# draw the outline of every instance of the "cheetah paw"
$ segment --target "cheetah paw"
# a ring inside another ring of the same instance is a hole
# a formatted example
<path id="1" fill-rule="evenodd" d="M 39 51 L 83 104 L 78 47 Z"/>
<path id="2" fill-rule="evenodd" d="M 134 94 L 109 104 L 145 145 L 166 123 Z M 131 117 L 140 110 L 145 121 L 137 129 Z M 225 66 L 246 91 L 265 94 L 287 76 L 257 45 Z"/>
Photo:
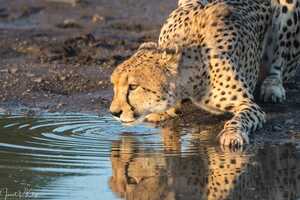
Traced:
<path id="1" fill-rule="evenodd" d="M 173 118 L 177 116 L 177 112 L 176 108 L 173 107 L 164 112 L 158 113 L 152 113 L 146 116 L 144 121 L 152 123 L 156 123 L 168 120 L 169 119 Z"/>
<path id="2" fill-rule="evenodd" d="M 152 113 L 148 115 L 147 115 L 145 119 L 146 122 L 156 123 L 167 120 L 170 117 L 165 113 Z"/>
<path id="3" fill-rule="evenodd" d="M 228 146 L 234 148 L 242 147 L 244 144 L 248 144 L 249 143 L 249 139 L 248 135 L 244 132 L 234 129 L 231 128 L 229 129 L 224 128 L 219 134 L 218 136 L 218 140 L 221 146 Z"/>
<path id="4" fill-rule="evenodd" d="M 281 80 L 272 78 L 266 78 L 261 86 L 260 97 L 264 102 L 281 103 L 285 100 L 286 100 L 286 93 Z"/>

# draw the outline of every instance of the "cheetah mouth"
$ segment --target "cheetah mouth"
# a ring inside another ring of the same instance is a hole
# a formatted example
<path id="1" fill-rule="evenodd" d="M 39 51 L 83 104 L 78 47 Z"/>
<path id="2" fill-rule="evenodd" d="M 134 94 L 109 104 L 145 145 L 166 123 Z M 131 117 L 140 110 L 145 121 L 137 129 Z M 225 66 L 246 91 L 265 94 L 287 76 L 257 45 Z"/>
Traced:
<path id="1" fill-rule="evenodd" d="M 135 117 L 134 120 L 129 121 L 125 121 L 120 118 L 121 117 L 112 116 L 113 118 L 121 123 L 126 126 L 132 126 L 145 122 L 146 116 L 148 115 L 144 115 L 140 116 L 133 116 Z"/>

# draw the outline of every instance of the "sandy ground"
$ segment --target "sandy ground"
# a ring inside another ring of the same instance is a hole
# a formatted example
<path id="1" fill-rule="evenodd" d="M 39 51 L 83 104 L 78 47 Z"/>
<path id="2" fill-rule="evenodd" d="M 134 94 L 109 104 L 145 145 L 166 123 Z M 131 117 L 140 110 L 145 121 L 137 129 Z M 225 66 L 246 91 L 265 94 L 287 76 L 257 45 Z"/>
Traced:
<path id="1" fill-rule="evenodd" d="M 106 113 L 112 96 L 112 92 L 109 77 L 115 66 L 130 56 L 142 42 L 157 40 L 160 28 L 164 20 L 177 3 L 176 0 L 95 0 L 45 0 L 41 1 L 31 0 L 0 0 L 0 111 L 8 111 L 23 107 L 29 108 L 30 113 L 34 110 L 67 112 L 87 112 Z M 261 132 L 272 137 L 282 136 L 286 139 L 291 140 L 300 132 L 300 78 L 298 77 L 296 82 L 288 85 L 288 101 L 281 105 L 266 104 L 262 105 L 268 114 L 268 122 Z M 201 120 L 201 115 L 192 119 Z"/>
<path id="2" fill-rule="evenodd" d="M 46 0 L 40 1 L 20 0 L 0 1 L 0 100 L 2 109 L 24 106 L 32 108 L 38 108 L 49 111 L 87 111 L 96 112 L 107 109 L 112 95 L 109 77 L 115 66 L 133 53 L 140 43 L 157 39 L 162 22 L 167 15 L 176 5 L 176 0 L 154 1 L 126 0 L 122 1 L 116 0 L 109 1 L 105 0 L 90 0 L 86 1 L 66 0 Z"/>

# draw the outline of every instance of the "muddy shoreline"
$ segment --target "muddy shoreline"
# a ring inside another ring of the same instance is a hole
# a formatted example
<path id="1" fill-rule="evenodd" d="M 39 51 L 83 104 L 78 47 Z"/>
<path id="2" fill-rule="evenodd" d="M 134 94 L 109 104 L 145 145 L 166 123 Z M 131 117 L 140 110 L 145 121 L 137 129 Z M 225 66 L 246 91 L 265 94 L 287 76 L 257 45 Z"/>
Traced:
<path id="1" fill-rule="evenodd" d="M 34 1 L 11 0 L 1 2 L 0 13 L 0 112 L 13 112 L 18 111 L 31 114 L 42 112 L 89 112 L 106 115 L 112 95 L 112 90 L 109 78 L 111 73 L 116 66 L 131 55 L 142 42 L 153 41 L 157 40 L 161 25 L 166 17 L 176 6 L 177 2 L 173 0 L 158 1 L 134 0 L 119 1 L 115 0 L 109 1 L 100 0 L 76 1 L 60 0 L 54 1 Z M 300 138 L 300 75 L 295 82 L 287 86 L 288 101 L 281 105 L 265 104 L 261 105 L 268 114 L 268 124 L 256 134 L 268 138 L 282 138 L 288 141 L 292 141 L 296 138 Z M 208 114 L 202 112 L 188 119 L 201 124 Z M 212 115 L 208 119 L 215 120 Z"/>
<path id="2" fill-rule="evenodd" d="M 102 112 L 107 110 L 112 94 L 109 77 L 115 66 L 131 55 L 142 42 L 154 40 L 158 37 L 160 26 L 163 20 L 172 9 L 176 6 L 176 2 L 171 0 L 162 2 L 132 1 L 98 1 L 94 0 L 84 1 L 59 0 L 55 1 L 28 1 L 15 0 L 2 2 L 0 9 L 0 102 L 1 110 L 13 110 L 17 107 L 24 107 L 52 112 Z"/>

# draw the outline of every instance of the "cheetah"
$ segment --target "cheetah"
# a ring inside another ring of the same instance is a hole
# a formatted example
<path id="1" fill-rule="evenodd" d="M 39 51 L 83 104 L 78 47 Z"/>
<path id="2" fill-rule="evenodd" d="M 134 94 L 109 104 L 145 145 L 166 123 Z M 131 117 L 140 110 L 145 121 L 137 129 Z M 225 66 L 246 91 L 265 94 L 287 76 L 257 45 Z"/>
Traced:
<path id="1" fill-rule="evenodd" d="M 244 151 L 232 152 L 228 147 L 225 151 L 220 151 L 219 147 L 212 144 L 197 145 L 204 142 L 199 138 L 203 135 L 191 130 L 191 143 L 181 144 L 181 137 L 182 133 L 172 126 L 167 125 L 161 131 L 163 146 L 163 152 L 160 148 L 155 150 L 149 146 L 145 147 L 136 135 L 123 134 L 121 138 L 113 143 L 111 156 L 112 174 L 109 184 L 113 192 L 123 199 L 147 199 L 151 200 L 166 199 L 226 200 L 230 199 L 259 200 L 299 199 L 300 195 L 300 161 L 297 157 L 297 148 L 295 144 L 289 144 L 263 147 L 259 145 L 252 145 L 250 150 Z"/>
<path id="2" fill-rule="evenodd" d="M 125 123 L 137 122 L 146 119 L 150 121 L 162 120 L 170 116 L 174 116 L 182 100 L 189 99 L 197 106 L 213 114 L 231 113 L 233 117 L 225 123 L 224 128 L 217 137 L 220 144 L 224 146 L 241 146 L 249 143 L 249 134 L 262 127 L 266 120 L 265 113 L 254 100 L 254 91 L 259 81 L 259 77 L 263 77 L 260 94 L 263 101 L 270 101 L 276 103 L 285 101 L 286 96 L 282 81 L 289 81 L 295 75 L 296 69 L 300 62 L 299 32 L 300 11 L 299 0 L 180 0 L 179 5 L 170 15 L 162 27 L 158 42 L 150 42 L 142 44 L 134 55 L 119 65 L 114 71 L 111 77 L 114 88 L 114 96 L 110 108 L 111 113 Z M 267 68 L 264 76 L 262 65 Z"/>

